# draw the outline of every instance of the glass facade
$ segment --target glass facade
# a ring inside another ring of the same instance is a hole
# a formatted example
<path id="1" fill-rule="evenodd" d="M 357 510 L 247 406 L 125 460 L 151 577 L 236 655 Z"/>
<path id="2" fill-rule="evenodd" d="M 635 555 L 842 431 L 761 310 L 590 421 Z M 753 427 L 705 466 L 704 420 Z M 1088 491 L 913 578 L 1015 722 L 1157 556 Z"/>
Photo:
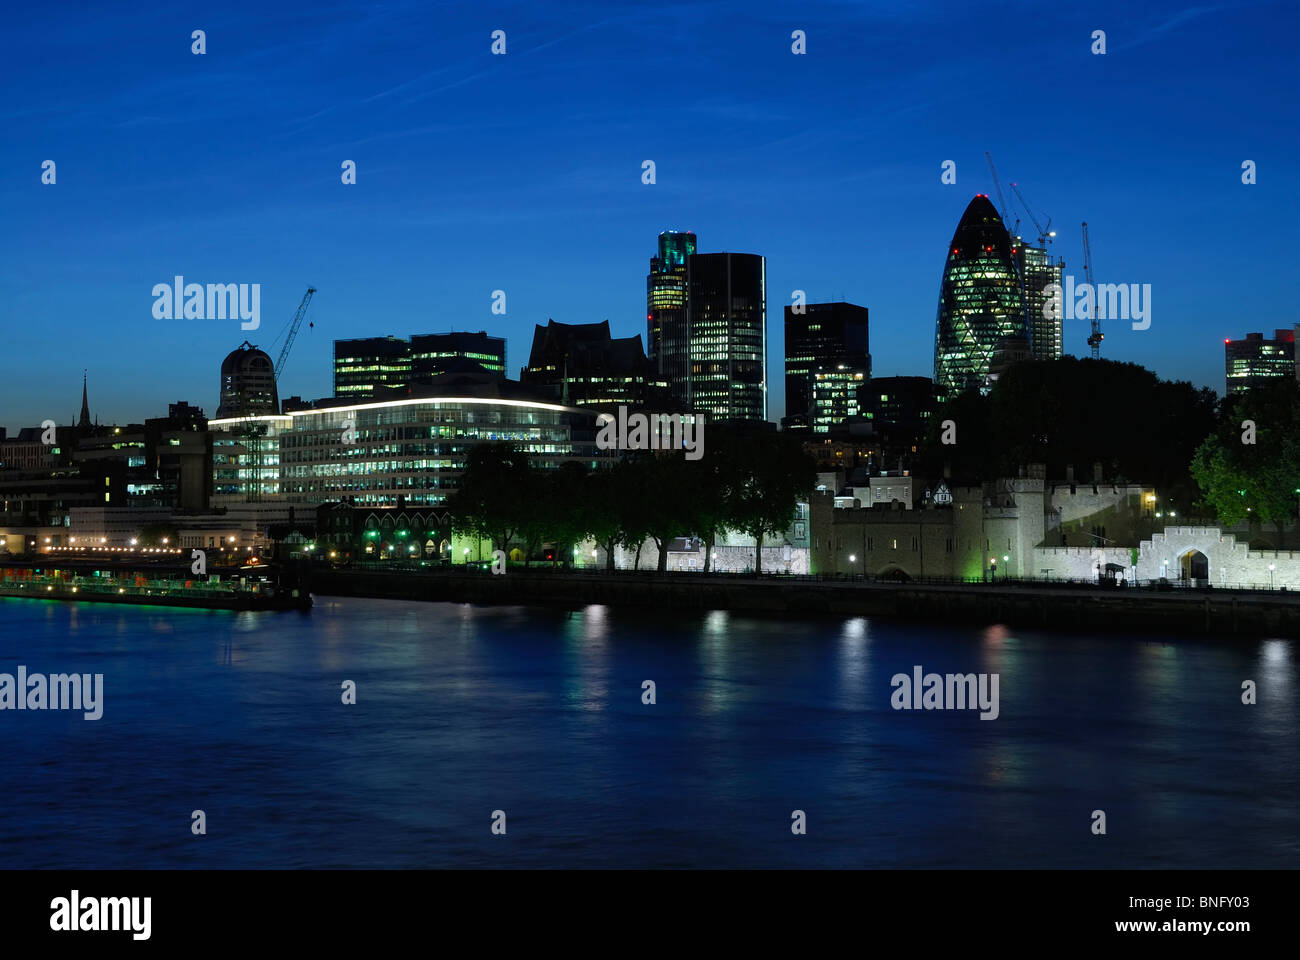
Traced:
<path id="1" fill-rule="evenodd" d="M 716 419 L 766 420 L 766 292 L 765 258 L 757 255 L 724 253 L 696 254 L 688 259 L 689 290 L 688 303 L 690 358 L 687 387 L 687 410 L 709 414 Z"/>
<path id="2" fill-rule="evenodd" d="M 934 367 L 936 388 L 951 396 L 973 388 L 987 390 L 991 361 L 1004 339 L 1028 339 L 1020 277 L 1007 232 L 993 204 L 983 195 L 978 195 L 968 204 L 950 244 L 942 278 L 936 325 Z"/>
<path id="3" fill-rule="evenodd" d="M 214 506 L 279 499 L 280 490 L 280 436 L 291 428 L 292 420 L 287 416 L 260 416 L 243 418 L 215 419 L 207 423 L 212 435 L 213 478 L 212 501 Z"/>
<path id="4" fill-rule="evenodd" d="M 348 497 L 360 505 L 396 504 L 400 496 L 409 504 L 442 504 L 453 491 L 470 449 L 478 443 L 508 440 L 517 442 L 538 468 L 550 469 L 570 459 L 590 465 L 609 461 L 613 453 L 596 448 L 595 413 L 564 406 L 516 400 L 463 398 L 429 398 L 292 412 L 290 427 L 278 437 L 280 490 L 283 499 L 316 504 Z"/>

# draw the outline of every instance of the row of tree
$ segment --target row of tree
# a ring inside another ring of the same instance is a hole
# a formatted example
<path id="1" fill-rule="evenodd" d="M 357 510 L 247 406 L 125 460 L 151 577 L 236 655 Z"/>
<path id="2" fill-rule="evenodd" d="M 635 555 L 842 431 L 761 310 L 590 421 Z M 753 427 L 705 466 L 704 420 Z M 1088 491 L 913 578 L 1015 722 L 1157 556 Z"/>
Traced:
<path id="1" fill-rule="evenodd" d="M 760 427 L 710 425 L 703 457 L 687 461 L 681 451 L 631 453 L 613 466 L 593 468 L 572 460 L 553 471 L 536 468 L 518 444 L 508 442 L 478 445 L 470 453 L 456 493 L 447 501 L 455 532 L 490 540 L 496 550 L 520 549 L 527 563 L 547 544 L 553 545 L 553 562 L 570 563 L 575 545 L 591 539 L 605 551 L 607 569 L 613 570 L 616 546 L 638 552 L 648 539 L 658 550 L 658 570 L 666 571 L 669 545 L 676 538 L 697 537 L 705 547 L 705 572 L 709 571 L 713 546 L 724 530 L 740 531 L 754 538 L 758 545 L 756 569 L 761 572 L 762 541 L 785 532 L 794 520 L 796 502 L 809 496 L 816 482 L 816 465 L 796 438 Z"/>

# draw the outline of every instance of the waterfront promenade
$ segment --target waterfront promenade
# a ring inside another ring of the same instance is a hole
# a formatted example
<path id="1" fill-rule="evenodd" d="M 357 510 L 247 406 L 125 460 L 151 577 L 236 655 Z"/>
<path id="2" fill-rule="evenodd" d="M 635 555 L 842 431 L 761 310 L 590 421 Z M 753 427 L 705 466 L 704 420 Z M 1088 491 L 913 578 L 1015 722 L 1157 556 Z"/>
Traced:
<path id="1" fill-rule="evenodd" d="M 325 595 L 497 604 L 566 605 L 600 604 L 651 608 L 661 612 L 720 609 L 785 616 L 863 616 L 982 625 L 997 623 L 1064 630 L 1284 637 L 1300 636 L 1300 593 L 1256 590 L 1115 588 L 1093 584 L 1014 581 L 993 583 L 947 582 L 901 583 L 845 577 L 751 576 L 630 572 L 558 571 L 512 567 L 504 575 L 440 568 L 425 570 L 315 570 L 312 591 Z"/>

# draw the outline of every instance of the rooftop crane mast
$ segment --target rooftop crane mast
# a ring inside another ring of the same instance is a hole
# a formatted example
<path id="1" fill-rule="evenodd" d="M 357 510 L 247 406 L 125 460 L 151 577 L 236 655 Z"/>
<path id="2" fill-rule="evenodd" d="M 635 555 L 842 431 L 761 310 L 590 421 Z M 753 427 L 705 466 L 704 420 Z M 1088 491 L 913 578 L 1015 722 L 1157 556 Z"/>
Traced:
<path id="1" fill-rule="evenodd" d="M 1093 262 L 1090 248 L 1088 226 L 1087 222 L 1082 222 L 1082 230 L 1085 280 L 1093 294 L 1091 309 L 1091 332 L 1086 342 L 1091 346 L 1091 359 L 1099 359 L 1099 349 L 1104 336 L 1101 332 L 1098 315 L 1099 311 L 1096 295 L 1096 287 L 1093 281 Z"/>
<path id="2" fill-rule="evenodd" d="M 277 383 L 281 374 L 304 317 L 311 298 L 317 290 L 309 286 L 294 316 L 286 337 L 285 343 L 274 366 L 274 376 Z"/>

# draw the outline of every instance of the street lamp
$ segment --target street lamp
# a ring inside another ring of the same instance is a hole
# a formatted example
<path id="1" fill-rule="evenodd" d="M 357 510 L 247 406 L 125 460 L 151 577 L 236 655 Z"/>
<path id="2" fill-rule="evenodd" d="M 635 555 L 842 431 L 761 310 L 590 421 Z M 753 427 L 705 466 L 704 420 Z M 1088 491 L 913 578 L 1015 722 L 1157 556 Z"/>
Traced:
<path id="1" fill-rule="evenodd" d="M 990 565 L 991 569 L 990 578 L 990 582 L 994 582 L 996 578 L 997 557 L 995 556 L 990 557 Z"/>
<path id="2" fill-rule="evenodd" d="M 1274 578 L 1275 564 L 1271 563 L 1267 566 L 1270 574 L 1270 590 L 1274 590 Z"/>

